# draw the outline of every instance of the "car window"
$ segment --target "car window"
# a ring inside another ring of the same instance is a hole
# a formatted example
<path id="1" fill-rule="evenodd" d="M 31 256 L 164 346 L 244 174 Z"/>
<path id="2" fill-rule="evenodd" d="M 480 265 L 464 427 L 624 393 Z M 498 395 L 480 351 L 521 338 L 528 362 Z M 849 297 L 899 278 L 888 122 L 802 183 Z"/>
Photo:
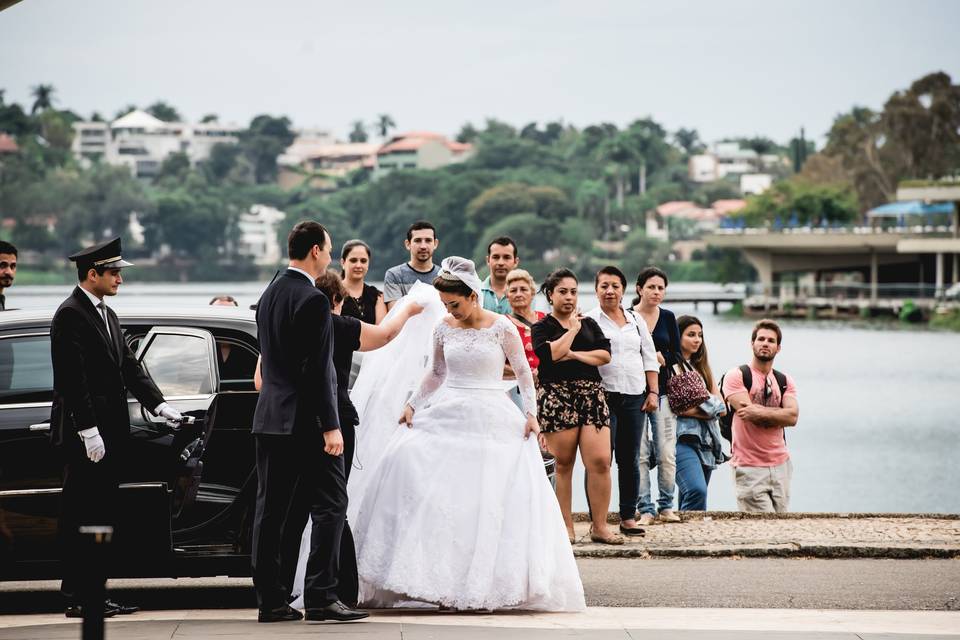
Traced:
<path id="1" fill-rule="evenodd" d="M 197 336 L 160 333 L 156 335 L 147 347 L 142 360 L 144 366 L 165 397 L 170 396 L 200 395 L 212 393 L 214 385 L 211 374 L 207 342 L 203 338 Z"/>
<path id="2" fill-rule="evenodd" d="M 226 382 L 253 381 L 257 360 L 257 353 L 249 347 L 234 340 L 219 338 L 216 341 L 217 349 L 219 373 L 221 383 Z"/>
<path id="3" fill-rule="evenodd" d="M 46 401 L 52 399 L 53 375 L 51 357 L 50 339 L 48 335 L 24 336 L 0 339 L 0 402 L 6 403 L 19 402 Z"/>

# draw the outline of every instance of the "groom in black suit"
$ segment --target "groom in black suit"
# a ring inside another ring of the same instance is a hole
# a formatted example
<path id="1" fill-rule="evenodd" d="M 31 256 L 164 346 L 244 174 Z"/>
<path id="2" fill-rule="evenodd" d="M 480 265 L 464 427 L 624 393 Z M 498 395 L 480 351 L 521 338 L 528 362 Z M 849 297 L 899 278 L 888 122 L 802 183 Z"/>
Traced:
<path id="1" fill-rule="evenodd" d="M 258 487 L 253 543 L 253 572 L 258 601 L 260 622 L 298 620 L 304 617 L 286 603 L 292 586 L 283 584 L 280 573 L 280 537 L 296 488 L 308 496 L 312 521 L 311 548 L 305 571 L 304 600 L 307 620 L 351 621 L 367 617 L 368 613 L 348 608 L 336 596 L 340 542 L 346 515 L 347 499 L 342 438 L 337 410 L 336 376 L 332 361 L 333 339 L 330 302 L 313 282 L 330 264 L 332 239 L 322 225 L 312 221 L 299 222 L 288 235 L 289 267 L 265 291 L 256 310 L 263 382 L 254 417 Z"/>

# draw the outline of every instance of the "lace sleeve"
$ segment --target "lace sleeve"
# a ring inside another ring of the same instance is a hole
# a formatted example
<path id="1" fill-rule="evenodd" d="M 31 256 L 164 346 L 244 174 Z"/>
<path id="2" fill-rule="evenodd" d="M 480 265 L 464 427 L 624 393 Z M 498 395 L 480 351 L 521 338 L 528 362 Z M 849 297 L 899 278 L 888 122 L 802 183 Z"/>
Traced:
<path id="1" fill-rule="evenodd" d="M 408 399 L 408 403 L 415 411 L 422 407 L 433 394 L 442 384 L 446 376 L 446 365 L 443 347 L 443 330 L 445 325 L 442 320 L 433 331 L 433 354 L 428 370 L 416 392 Z"/>
<path id="2" fill-rule="evenodd" d="M 501 325 L 501 345 L 510 365 L 513 368 L 521 395 L 522 402 L 525 413 L 535 417 L 537 416 L 536 394 L 532 375 L 522 342 L 517 329 L 510 321 L 505 319 L 500 319 Z"/>

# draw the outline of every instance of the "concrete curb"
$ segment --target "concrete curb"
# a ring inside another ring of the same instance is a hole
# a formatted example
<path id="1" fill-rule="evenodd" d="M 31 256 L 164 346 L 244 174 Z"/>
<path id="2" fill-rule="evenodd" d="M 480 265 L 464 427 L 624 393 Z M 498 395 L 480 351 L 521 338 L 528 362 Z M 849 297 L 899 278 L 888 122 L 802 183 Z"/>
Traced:
<path id="1" fill-rule="evenodd" d="M 698 558 L 744 557 L 848 559 L 947 559 L 960 558 L 960 529 L 951 523 L 960 520 L 958 514 L 800 513 L 777 514 L 729 512 L 687 512 L 680 514 L 683 520 L 680 524 L 654 525 L 657 529 L 647 528 L 647 538 L 628 539 L 627 544 L 615 546 L 593 543 L 584 533 L 589 517 L 584 513 L 573 514 L 580 536 L 573 549 L 576 558 L 662 558 L 675 557 Z M 724 536 L 723 531 L 731 532 L 730 526 L 740 530 L 731 520 L 767 522 L 756 537 Z M 884 533 L 891 521 L 901 521 L 908 532 L 926 527 L 938 529 L 934 539 L 918 531 L 915 541 L 893 532 L 888 536 Z M 675 539 L 658 535 L 659 527 L 683 527 L 685 523 L 693 525 L 693 538 Z M 843 523 L 826 524 L 821 532 L 819 522 L 812 531 L 798 531 L 797 524 L 801 520 L 839 521 Z M 862 541 L 847 532 L 858 527 L 861 520 L 867 534 Z M 620 520 L 616 513 L 609 513 L 609 524 L 617 524 Z M 713 531 L 710 522 L 715 522 L 720 529 Z M 847 533 L 838 533 L 836 529 L 845 529 Z"/>

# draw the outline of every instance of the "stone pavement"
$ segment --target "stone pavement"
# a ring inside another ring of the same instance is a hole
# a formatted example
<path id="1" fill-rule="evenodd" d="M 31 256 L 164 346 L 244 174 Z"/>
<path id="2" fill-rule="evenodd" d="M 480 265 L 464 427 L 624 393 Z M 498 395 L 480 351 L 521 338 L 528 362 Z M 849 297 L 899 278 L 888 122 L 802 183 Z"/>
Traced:
<path id="1" fill-rule="evenodd" d="M 684 521 L 676 524 L 657 524 L 647 527 L 645 537 L 627 538 L 627 545 L 615 546 L 593 543 L 589 537 L 589 525 L 584 514 L 575 514 L 575 528 L 578 540 L 573 552 L 579 557 L 665 557 L 669 556 L 710 557 L 734 556 L 755 557 L 882 558 L 960 558 L 960 515 L 918 514 L 832 514 L 828 513 L 750 514 L 735 512 L 692 512 L 682 514 Z M 611 516 L 610 522 L 618 522 L 617 516 Z"/>
<path id="2" fill-rule="evenodd" d="M 266 625 L 256 624 L 252 610 L 206 610 L 149 612 L 107 621 L 106 637 L 112 640 L 205 640 L 241 640 L 259 638 L 302 638 L 320 636 L 342 636 L 366 640 L 490 639 L 555 640 L 559 638 L 677 640 L 795 640 L 810 638 L 820 640 L 872 640 L 960 638 L 960 612 L 819 611 L 813 610 L 609 608 L 595 607 L 581 613 L 557 614 L 512 613 L 492 615 L 402 611 L 376 612 L 368 621 L 346 624 L 277 623 Z M 67 621 L 61 616 L 0 616 L 0 640 L 55 640 L 80 637 L 79 621 Z"/>

